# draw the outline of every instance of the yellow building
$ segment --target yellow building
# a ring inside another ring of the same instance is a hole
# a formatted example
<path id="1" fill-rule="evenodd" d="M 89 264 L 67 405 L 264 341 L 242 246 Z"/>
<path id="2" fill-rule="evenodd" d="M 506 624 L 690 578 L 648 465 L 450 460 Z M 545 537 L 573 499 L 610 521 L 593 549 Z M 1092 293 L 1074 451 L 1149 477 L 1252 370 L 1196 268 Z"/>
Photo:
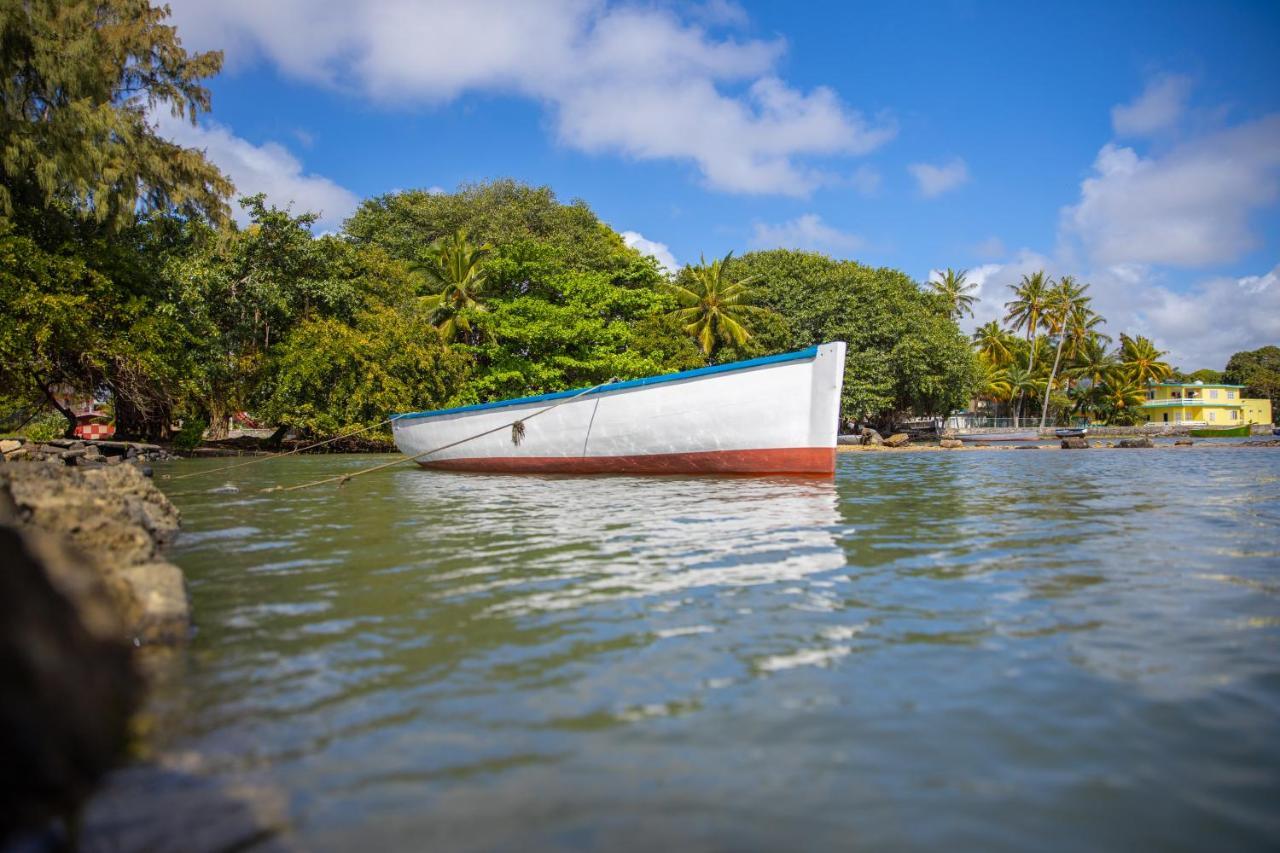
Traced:
<path id="1" fill-rule="evenodd" d="M 1244 398 L 1242 394 L 1243 385 L 1192 383 L 1149 383 L 1143 405 L 1145 420 L 1150 423 L 1171 423 L 1228 427 L 1249 424 L 1268 424 L 1272 423 L 1271 400 Z"/>

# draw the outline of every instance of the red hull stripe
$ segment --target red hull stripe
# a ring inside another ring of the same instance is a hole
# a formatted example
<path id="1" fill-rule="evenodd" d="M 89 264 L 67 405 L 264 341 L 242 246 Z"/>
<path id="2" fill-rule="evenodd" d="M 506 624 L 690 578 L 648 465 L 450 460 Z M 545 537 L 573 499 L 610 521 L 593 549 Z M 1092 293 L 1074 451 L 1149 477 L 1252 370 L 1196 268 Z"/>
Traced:
<path id="1" fill-rule="evenodd" d="M 835 449 L 819 447 L 720 451 L 597 457 L 477 457 L 418 462 L 425 468 L 464 471 L 512 473 L 632 474 L 804 474 L 833 475 L 835 465 Z"/>

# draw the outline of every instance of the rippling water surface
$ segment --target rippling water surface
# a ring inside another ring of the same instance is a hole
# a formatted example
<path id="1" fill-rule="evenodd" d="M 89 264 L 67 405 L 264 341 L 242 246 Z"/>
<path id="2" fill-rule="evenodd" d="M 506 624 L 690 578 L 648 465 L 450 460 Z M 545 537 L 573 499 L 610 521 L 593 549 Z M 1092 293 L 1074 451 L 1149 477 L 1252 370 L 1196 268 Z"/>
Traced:
<path id="1" fill-rule="evenodd" d="M 1275 849 L 1280 828 L 1280 451 L 1194 448 L 1186 450 L 842 455 L 836 479 L 496 477 L 391 469 L 333 488 L 259 497 L 251 489 L 358 469 L 379 460 L 361 455 L 282 460 L 180 485 L 239 483 L 240 495 L 179 494 L 185 529 L 173 557 L 186 569 L 199 629 L 182 673 L 155 699 L 164 747 L 202 752 L 210 771 L 230 781 L 269 782 L 287 791 L 298 841 L 314 849 L 651 848 L 664 843 L 682 849 Z"/>

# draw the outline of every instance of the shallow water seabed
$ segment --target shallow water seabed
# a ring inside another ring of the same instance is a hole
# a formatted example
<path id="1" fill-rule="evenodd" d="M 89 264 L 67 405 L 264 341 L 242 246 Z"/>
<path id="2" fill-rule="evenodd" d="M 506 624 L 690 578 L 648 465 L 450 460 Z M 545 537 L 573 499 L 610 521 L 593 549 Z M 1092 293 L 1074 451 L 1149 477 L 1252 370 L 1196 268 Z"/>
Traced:
<path id="1" fill-rule="evenodd" d="M 298 839 L 307 848 L 449 849 L 643 847 L 661 843 L 740 849 L 806 847 L 1017 849 L 1275 847 L 1280 824 L 1280 453 L 1190 448 L 1177 453 L 842 454 L 835 479 L 769 478 L 502 477 L 391 469 L 333 488 L 261 496 L 252 489 L 357 470 L 376 462 L 366 455 L 283 459 L 210 477 L 209 488 L 231 477 L 240 495 L 180 494 L 185 530 L 172 556 L 187 571 L 199 630 L 182 673 L 154 698 L 160 748 L 202 752 L 207 770 L 230 781 L 284 788 Z"/>

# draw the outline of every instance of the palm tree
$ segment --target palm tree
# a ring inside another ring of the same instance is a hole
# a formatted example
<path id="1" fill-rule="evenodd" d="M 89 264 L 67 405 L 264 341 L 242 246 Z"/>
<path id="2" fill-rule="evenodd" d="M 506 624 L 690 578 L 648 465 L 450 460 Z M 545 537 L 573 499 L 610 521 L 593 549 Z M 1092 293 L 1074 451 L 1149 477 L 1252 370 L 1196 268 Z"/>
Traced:
<path id="1" fill-rule="evenodd" d="M 957 321 L 966 315 L 973 316 L 972 305 L 976 298 L 971 292 L 977 289 L 977 285 L 966 282 L 967 269 L 957 272 L 948 267 L 945 273 L 939 273 L 939 279 L 931 278 L 927 283 L 929 288 L 944 299 L 948 306 L 949 315 Z"/>
<path id="2" fill-rule="evenodd" d="M 1078 380 L 1087 379 L 1092 387 L 1102 386 L 1117 369 L 1118 361 L 1105 345 L 1110 339 L 1097 333 L 1087 335 L 1071 357 L 1071 365 L 1063 372 Z"/>
<path id="3" fill-rule="evenodd" d="M 980 359 L 980 368 L 982 372 L 979 378 L 978 396 L 998 403 L 1006 403 L 1011 400 L 1013 393 L 1007 369 L 1003 367 L 998 367 L 984 359 Z"/>
<path id="4" fill-rule="evenodd" d="M 1017 394 L 1017 404 L 1014 416 L 1014 426 L 1019 423 L 1021 412 L 1021 407 L 1024 397 L 1029 394 L 1033 396 L 1038 394 L 1045 388 L 1045 382 L 1041 379 L 1028 367 L 1019 364 L 1015 364 L 1005 368 L 1006 378 L 1011 390 L 1011 396 Z"/>
<path id="5" fill-rule="evenodd" d="M 1031 274 L 1024 274 L 1019 284 L 1010 286 L 1016 298 L 1005 304 L 1007 311 L 1005 319 L 1015 331 L 1026 329 L 1026 338 L 1031 344 L 1031 355 L 1027 370 L 1034 370 L 1038 333 L 1043 321 L 1043 316 L 1047 303 L 1052 280 L 1046 277 L 1044 271 L 1041 270 Z M 1020 394 L 1018 408 L 1020 415 L 1022 398 Z"/>
<path id="6" fill-rule="evenodd" d="M 1002 367 L 1012 363 L 1014 359 L 1014 342 L 1009 333 L 993 320 L 979 327 L 974 333 L 972 338 L 980 357 L 987 363 L 993 366 Z"/>
<path id="7" fill-rule="evenodd" d="M 452 341 L 462 334 L 473 336 L 469 314 L 487 310 L 477 299 L 486 284 L 487 276 L 482 263 L 494 248 L 488 243 L 478 246 L 469 241 L 467 230 L 460 230 L 451 235 L 440 239 L 428 251 L 426 261 L 413 268 L 426 278 L 437 292 L 423 298 L 424 306 L 434 309 L 433 321 L 445 340 Z"/>
<path id="8" fill-rule="evenodd" d="M 681 277 L 687 284 L 665 282 L 662 286 L 674 295 L 680 307 L 669 313 L 682 322 L 684 331 L 694 336 L 705 355 L 710 356 L 717 341 L 741 345 L 751 338 L 747 325 L 750 317 L 767 315 L 770 311 L 749 303 L 755 295 L 751 288 L 761 278 L 756 274 L 733 280 L 728 277 L 728 264 L 732 257 L 731 253 L 708 264 L 703 256 L 699 265 L 686 267 Z"/>
<path id="9" fill-rule="evenodd" d="M 1042 324 L 1052 282 L 1042 270 L 1028 275 L 1024 274 L 1019 284 L 1010 286 L 1016 298 L 1005 304 L 1007 311 L 1004 319 L 1016 331 L 1026 328 L 1025 338 L 1029 341 L 1034 341 Z"/>
<path id="10" fill-rule="evenodd" d="M 1130 337 L 1122 333 L 1119 357 L 1121 366 L 1129 373 L 1136 384 L 1140 386 L 1165 380 L 1172 374 L 1173 368 L 1161 358 L 1167 354 L 1158 350 L 1150 340 L 1142 336 Z"/>
<path id="11" fill-rule="evenodd" d="M 1143 384 L 1129 371 L 1122 369 L 1114 372 L 1106 385 L 1102 387 L 1100 403 L 1107 423 L 1131 424 L 1137 421 L 1145 399 Z"/>
<path id="12" fill-rule="evenodd" d="M 1072 276 L 1063 276 L 1050 293 L 1045 312 L 1045 323 L 1050 335 L 1057 335 L 1058 339 L 1053 366 L 1049 374 L 1048 385 L 1049 392 L 1044 395 L 1040 425 L 1040 430 L 1045 427 L 1050 399 L 1060 365 L 1064 346 L 1070 337 L 1082 335 L 1084 330 L 1069 330 L 1069 326 L 1073 321 L 1087 323 L 1092 313 L 1088 306 L 1091 298 L 1085 295 L 1090 285 L 1078 285 Z"/>

